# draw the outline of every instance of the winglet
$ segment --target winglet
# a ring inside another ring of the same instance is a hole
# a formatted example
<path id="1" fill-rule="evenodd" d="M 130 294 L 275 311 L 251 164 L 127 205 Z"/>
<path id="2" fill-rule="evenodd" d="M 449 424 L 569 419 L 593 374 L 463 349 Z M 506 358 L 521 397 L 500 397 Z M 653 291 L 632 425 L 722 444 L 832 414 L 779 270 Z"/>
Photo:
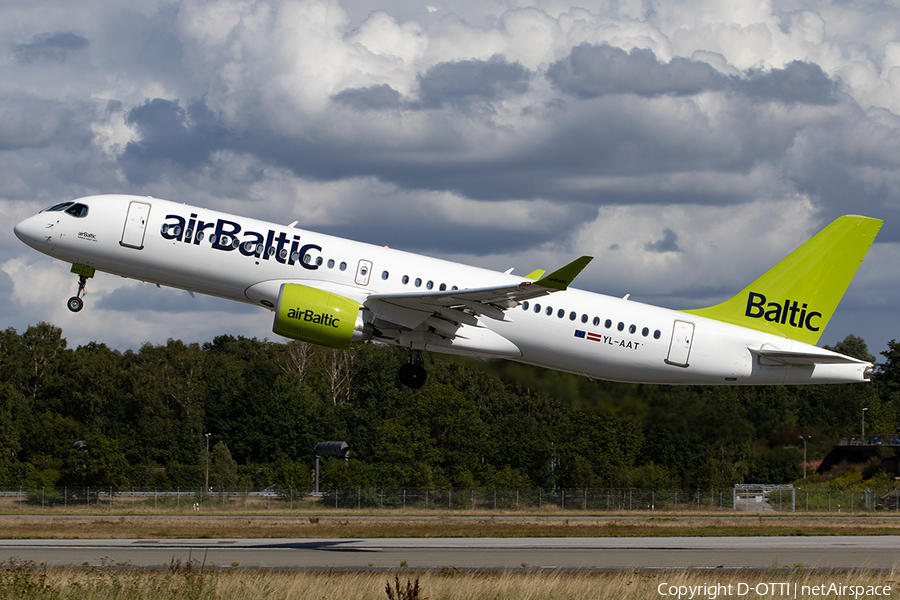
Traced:
<path id="1" fill-rule="evenodd" d="M 883 224 L 881 220 L 854 215 L 840 217 L 732 298 L 712 307 L 685 311 L 689 313 L 771 333 L 815 345 Z"/>
<path id="2" fill-rule="evenodd" d="M 574 279 L 594 258 L 590 256 L 583 256 L 542 278 L 535 282 L 537 285 L 556 290 L 566 290 L 568 286 Z"/>
<path id="3" fill-rule="evenodd" d="M 537 280 L 541 278 L 544 274 L 546 270 L 540 269 L 538 269 L 526 275 L 525 276 L 526 279 Z"/>

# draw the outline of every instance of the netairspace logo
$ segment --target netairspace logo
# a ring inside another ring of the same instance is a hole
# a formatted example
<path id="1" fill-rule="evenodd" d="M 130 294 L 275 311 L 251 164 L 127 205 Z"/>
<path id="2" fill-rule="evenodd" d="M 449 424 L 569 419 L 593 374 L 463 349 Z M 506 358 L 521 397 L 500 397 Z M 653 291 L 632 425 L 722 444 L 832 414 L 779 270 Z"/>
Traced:
<path id="1" fill-rule="evenodd" d="M 728 584 L 706 584 L 693 586 L 685 585 L 673 585 L 663 582 L 657 588 L 657 592 L 662 596 L 688 600 L 697 599 L 715 600 L 728 597 L 742 597 L 752 594 L 761 597 L 784 598 L 826 598 L 831 597 L 865 598 L 887 596 L 891 596 L 891 585 L 877 586 L 847 585 L 838 583 L 815 585 L 803 585 L 795 583 L 764 583 L 750 584 L 746 583 Z"/>

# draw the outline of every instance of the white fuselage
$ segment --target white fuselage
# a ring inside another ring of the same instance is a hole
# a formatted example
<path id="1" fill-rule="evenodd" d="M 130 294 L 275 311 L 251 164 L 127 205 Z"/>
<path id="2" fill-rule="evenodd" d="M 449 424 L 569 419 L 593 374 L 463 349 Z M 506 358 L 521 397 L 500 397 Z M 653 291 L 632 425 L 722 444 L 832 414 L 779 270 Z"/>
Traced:
<path id="1" fill-rule="evenodd" d="M 521 283 L 525 279 L 516 276 L 159 199 L 109 194 L 80 199 L 90 210 L 81 218 L 58 211 L 40 213 L 15 226 L 18 237 L 37 250 L 58 259 L 134 279 L 272 308 L 282 283 L 291 282 L 323 289 L 365 304 L 372 294 L 421 293 L 456 287 L 460 290 Z M 510 343 L 499 350 L 463 348 L 425 342 L 384 341 L 406 345 L 418 343 L 417 349 L 481 356 L 497 356 L 594 378 L 618 381 L 672 384 L 797 384 L 865 381 L 868 363 L 791 365 L 763 363 L 751 350 L 765 349 L 831 355 L 829 351 L 793 340 L 669 309 L 569 288 L 508 309 L 504 321 L 480 316 L 477 324 Z M 133 202 L 146 205 L 146 214 L 128 215 Z"/>

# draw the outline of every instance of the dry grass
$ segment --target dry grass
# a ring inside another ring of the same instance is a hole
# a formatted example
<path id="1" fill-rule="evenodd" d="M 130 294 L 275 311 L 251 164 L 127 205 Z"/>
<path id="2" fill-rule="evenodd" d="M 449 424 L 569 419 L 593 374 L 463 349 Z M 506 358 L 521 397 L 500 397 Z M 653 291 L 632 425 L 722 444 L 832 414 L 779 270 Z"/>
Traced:
<path id="1" fill-rule="evenodd" d="M 822 518 L 808 516 L 752 519 L 720 517 L 702 519 L 695 516 L 671 517 L 642 517 L 626 519 L 619 517 L 595 517 L 587 519 L 550 519 L 535 517 L 515 519 L 461 517 L 421 518 L 397 518 L 395 512 L 375 519 L 350 516 L 337 518 L 226 516 L 212 518 L 129 516 L 116 517 L 90 516 L 0 516 L 0 539 L 134 539 L 217 538 L 332 538 L 355 537 L 373 538 L 398 537 L 578 537 L 745 536 L 900 535 L 900 518 L 887 516 Z"/>
<path id="2" fill-rule="evenodd" d="M 0 586 L 0 597 L 111 600 L 127 599 L 148 600 L 226 598 L 230 600 L 285 599 L 298 600 L 371 600 L 388 598 L 384 587 L 397 577 L 404 587 L 407 581 L 419 580 L 420 598 L 465 600 L 614 599 L 630 600 L 673 597 L 660 595 L 660 589 L 677 594 L 677 586 L 708 586 L 701 591 L 697 589 L 694 596 L 714 600 L 718 597 L 764 598 L 783 597 L 799 597 L 853 597 L 849 594 L 803 593 L 804 587 L 840 585 L 847 586 L 891 586 L 890 598 L 897 598 L 895 573 L 862 572 L 844 573 L 821 573 L 804 571 L 751 573 L 745 572 L 658 572 L 648 573 L 616 572 L 604 573 L 530 572 L 462 573 L 453 571 L 431 572 L 279 572 L 255 570 L 218 571 L 193 567 L 162 571 L 122 570 L 111 567 L 83 570 L 63 569 L 44 571 L 31 565 L 20 565 L 2 570 Z M 746 593 L 738 594 L 738 585 L 746 586 Z M 869 597 L 873 594 L 855 594 Z"/>

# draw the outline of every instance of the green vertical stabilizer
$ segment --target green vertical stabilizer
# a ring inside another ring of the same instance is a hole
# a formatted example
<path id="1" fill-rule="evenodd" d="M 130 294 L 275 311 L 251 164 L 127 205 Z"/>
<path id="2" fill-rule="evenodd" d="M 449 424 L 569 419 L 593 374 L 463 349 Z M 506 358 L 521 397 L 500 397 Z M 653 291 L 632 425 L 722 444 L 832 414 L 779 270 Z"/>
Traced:
<path id="1" fill-rule="evenodd" d="M 870 247 L 882 224 L 882 220 L 854 215 L 840 217 L 732 298 L 718 305 L 684 312 L 779 335 L 811 344 L 816 344 Z"/>

